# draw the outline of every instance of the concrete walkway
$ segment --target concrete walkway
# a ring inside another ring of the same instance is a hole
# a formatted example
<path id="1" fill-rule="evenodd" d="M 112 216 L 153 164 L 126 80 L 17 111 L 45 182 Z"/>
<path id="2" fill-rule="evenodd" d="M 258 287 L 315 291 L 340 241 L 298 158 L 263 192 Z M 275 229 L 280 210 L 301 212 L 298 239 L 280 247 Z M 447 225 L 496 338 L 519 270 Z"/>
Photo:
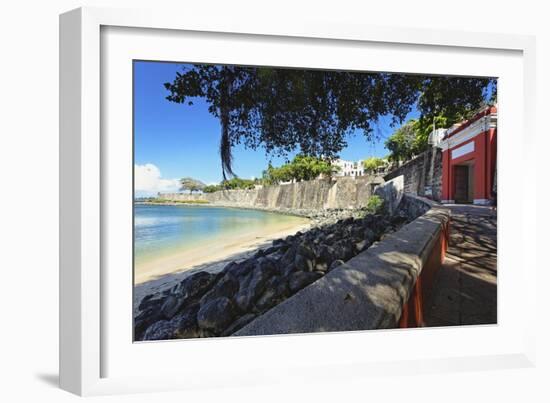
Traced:
<path id="1" fill-rule="evenodd" d="M 451 205 L 451 229 L 449 246 L 446 258 L 435 280 L 429 309 L 425 319 L 426 326 L 448 326 L 459 325 L 492 324 L 497 323 L 497 250 L 496 227 L 496 212 L 489 207 L 468 205 Z"/>

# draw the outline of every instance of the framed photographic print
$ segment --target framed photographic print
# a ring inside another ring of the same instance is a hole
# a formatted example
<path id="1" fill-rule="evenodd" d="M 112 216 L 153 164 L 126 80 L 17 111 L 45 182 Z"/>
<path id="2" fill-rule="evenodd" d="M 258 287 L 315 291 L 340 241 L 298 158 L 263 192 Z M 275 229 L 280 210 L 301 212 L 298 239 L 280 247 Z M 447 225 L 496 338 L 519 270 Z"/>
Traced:
<path id="1" fill-rule="evenodd" d="M 291 380 L 293 376 L 330 379 L 349 375 L 529 366 L 533 357 L 531 305 L 534 267 L 527 252 L 528 243 L 516 241 L 530 232 L 530 213 L 511 189 L 529 184 L 506 160 L 529 161 L 534 42 L 530 37 L 314 23 L 277 25 L 240 21 L 223 22 L 148 11 L 85 8 L 61 15 L 61 143 L 60 383 L 63 388 L 82 395 L 164 390 Z"/>

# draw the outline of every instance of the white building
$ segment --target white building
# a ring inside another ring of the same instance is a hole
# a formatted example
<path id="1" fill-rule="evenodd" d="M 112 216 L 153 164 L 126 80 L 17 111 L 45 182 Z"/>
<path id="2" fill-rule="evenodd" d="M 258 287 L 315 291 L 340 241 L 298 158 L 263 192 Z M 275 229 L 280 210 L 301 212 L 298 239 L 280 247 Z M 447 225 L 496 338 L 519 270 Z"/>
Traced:
<path id="1" fill-rule="evenodd" d="M 350 177 L 363 176 L 364 174 L 364 169 L 362 161 L 349 161 L 338 159 L 331 163 L 335 166 L 339 167 L 339 171 L 334 176 L 352 176 Z"/>

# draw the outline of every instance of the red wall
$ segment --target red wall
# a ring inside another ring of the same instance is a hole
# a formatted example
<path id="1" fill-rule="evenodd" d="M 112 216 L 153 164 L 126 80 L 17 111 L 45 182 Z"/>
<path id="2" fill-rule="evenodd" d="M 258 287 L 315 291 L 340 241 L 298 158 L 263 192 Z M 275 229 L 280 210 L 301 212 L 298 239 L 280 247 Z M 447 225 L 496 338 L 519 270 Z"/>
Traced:
<path id="1" fill-rule="evenodd" d="M 401 317 L 398 326 L 402 328 L 421 327 L 425 325 L 424 319 L 430 306 L 430 300 L 435 277 L 445 258 L 449 239 L 449 221 L 447 221 L 440 232 L 438 240 L 436 241 L 428 258 L 423 267 L 421 272 L 416 281 L 411 295 L 408 301 L 403 305 Z"/>
<path id="2" fill-rule="evenodd" d="M 496 146 L 497 142 L 496 137 L 496 129 L 492 128 L 487 131 L 479 134 L 473 139 L 464 142 L 459 144 L 454 147 L 443 152 L 442 200 L 454 200 L 454 174 L 453 170 L 454 166 L 470 161 L 474 162 L 474 199 L 492 199 L 491 193 L 493 182 L 494 173 L 496 166 Z M 470 142 L 475 141 L 474 151 L 452 160 L 451 161 L 451 151 Z"/>
<path id="3" fill-rule="evenodd" d="M 451 200 L 450 181 L 450 151 L 446 149 L 443 153 L 442 164 L 443 162 L 442 185 L 442 193 L 441 200 Z"/>

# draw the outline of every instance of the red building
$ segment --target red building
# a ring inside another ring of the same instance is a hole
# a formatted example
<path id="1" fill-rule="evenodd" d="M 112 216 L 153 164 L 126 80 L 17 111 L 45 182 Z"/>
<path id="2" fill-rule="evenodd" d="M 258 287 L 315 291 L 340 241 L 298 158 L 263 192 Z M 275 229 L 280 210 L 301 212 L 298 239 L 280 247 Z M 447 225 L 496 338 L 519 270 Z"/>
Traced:
<path id="1" fill-rule="evenodd" d="M 491 106 L 468 120 L 446 131 L 439 145 L 443 152 L 442 161 L 442 189 L 441 202 L 446 203 L 469 203 L 487 205 L 495 202 L 492 190 L 495 179 L 497 146 L 497 106 Z"/>

